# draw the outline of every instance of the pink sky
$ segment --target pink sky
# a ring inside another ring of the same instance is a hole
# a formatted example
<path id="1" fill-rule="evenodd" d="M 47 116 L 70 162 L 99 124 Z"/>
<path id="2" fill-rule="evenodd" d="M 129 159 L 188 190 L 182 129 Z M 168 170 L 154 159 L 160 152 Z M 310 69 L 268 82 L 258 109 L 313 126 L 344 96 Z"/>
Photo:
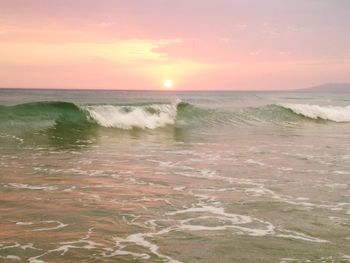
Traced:
<path id="1" fill-rule="evenodd" d="M 167 79 L 173 80 L 175 89 L 183 90 L 230 89 L 234 90 L 263 89 L 290 89 L 307 87 L 327 82 L 350 82 L 350 1 L 344 0 L 172 0 L 131 0 L 127 1 L 113 0 L 0 0 L 0 87 L 111 89 L 161 89 L 163 81 Z"/>

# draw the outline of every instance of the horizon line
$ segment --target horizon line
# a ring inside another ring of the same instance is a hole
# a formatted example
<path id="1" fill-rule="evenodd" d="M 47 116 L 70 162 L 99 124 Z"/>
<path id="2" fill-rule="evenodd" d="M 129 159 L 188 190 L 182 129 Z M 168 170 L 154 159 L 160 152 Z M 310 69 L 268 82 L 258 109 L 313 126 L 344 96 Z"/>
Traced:
<path id="1" fill-rule="evenodd" d="M 51 90 L 60 91 L 60 90 L 67 91 L 110 91 L 133 92 L 286 92 L 305 91 L 303 92 L 312 91 L 317 91 L 317 88 L 327 85 L 349 85 L 350 87 L 350 82 L 326 82 L 326 83 L 311 85 L 308 87 L 298 88 L 276 89 L 228 89 L 224 88 L 216 89 L 160 89 L 162 88 L 156 89 L 137 89 L 103 88 L 87 88 L 53 87 L 43 87 L 45 88 L 37 87 L 8 87 L 0 86 L 0 90 L 43 90 L 47 91 Z M 338 92 L 335 89 L 334 92 Z"/>
<path id="2" fill-rule="evenodd" d="M 203 90 L 195 89 L 129 89 L 117 89 L 85 88 L 49 88 L 17 87 L 0 87 L 0 90 L 30 90 L 41 91 L 39 90 L 48 91 L 104 91 L 108 91 L 131 92 L 163 92 L 167 93 L 172 92 L 285 92 L 306 91 L 310 89 L 310 88 L 283 89 L 267 89 L 263 90 L 259 89 L 201 89 Z"/>

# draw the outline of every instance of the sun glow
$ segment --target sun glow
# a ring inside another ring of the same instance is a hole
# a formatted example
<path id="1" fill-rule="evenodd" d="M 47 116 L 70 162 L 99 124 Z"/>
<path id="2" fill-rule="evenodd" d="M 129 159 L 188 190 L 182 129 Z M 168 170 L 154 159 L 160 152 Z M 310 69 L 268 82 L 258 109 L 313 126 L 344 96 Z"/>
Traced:
<path id="1" fill-rule="evenodd" d="M 167 89 L 169 89 L 173 87 L 173 81 L 169 80 L 165 80 L 163 83 L 163 87 Z"/>

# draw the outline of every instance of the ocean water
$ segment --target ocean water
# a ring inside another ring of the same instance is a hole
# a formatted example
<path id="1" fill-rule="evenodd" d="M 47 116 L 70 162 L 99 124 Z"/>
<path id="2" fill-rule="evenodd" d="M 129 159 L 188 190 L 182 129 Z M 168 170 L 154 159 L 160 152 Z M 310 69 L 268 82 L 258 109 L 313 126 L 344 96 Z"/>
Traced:
<path id="1" fill-rule="evenodd" d="M 0 90 L 0 262 L 172 262 L 350 262 L 350 105 L 350 94 L 247 92 L 154 92 Z"/>

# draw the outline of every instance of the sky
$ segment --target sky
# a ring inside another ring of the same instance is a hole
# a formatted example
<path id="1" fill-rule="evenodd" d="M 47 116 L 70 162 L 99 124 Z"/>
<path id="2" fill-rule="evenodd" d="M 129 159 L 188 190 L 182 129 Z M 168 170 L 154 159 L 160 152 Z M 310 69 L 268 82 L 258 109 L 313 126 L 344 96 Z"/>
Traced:
<path id="1" fill-rule="evenodd" d="M 36 88 L 115 89 L 131 90 L 162 89 L 164 80 L 170 80 L 174 82 L 173 88 L 179 90 L 277 90 L 302 88 L 330 82 L 350 82 L 350 1 L 344 0 L 76 0 L 0 0 L 0 87 Z"/>

